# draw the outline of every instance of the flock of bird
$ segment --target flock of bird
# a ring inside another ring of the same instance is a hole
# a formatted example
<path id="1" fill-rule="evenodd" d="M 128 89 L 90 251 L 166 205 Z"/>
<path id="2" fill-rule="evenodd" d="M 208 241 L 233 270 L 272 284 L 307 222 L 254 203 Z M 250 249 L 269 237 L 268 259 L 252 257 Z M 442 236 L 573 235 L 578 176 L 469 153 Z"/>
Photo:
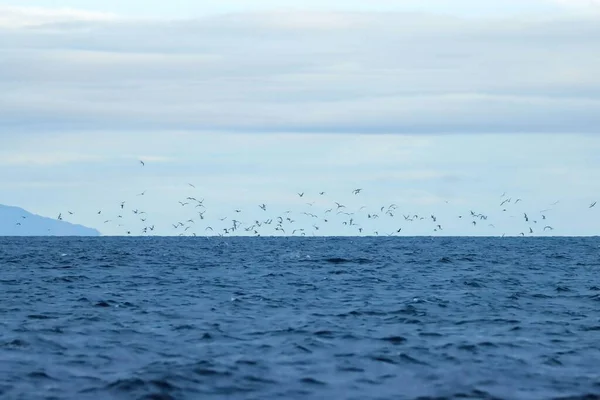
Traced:
<path id="1" fill-rule="evenodd" d="M 204 199 L 192 194 L 178 201 L 179 206 L 185 209 L 187 217 L 183 219 L 172 222 L 170 226 L 171 234 L 182 236 L 225 236 L 229 235 L 280 236 L 316 236 L 321 234 L 323 227 L 337 223 L 347 235 L 359 236 L 364 235 L 378 236 L 382 235 L 391 236 L 406 233 L 411 224 L 426 224 L 432 233 L 445 231 L 443 223 L 435 214 L 423 215 L 412 213 L 401 212 L 396 204 L 387 204 L 375 209 L 368 209 L 364 206 L 354 209 L 338 201 L 327 202 L 325 190 L 316 193 L 312 201 L 305 201 L 305 208 L 300 211 L 287 210 L 272 213 L 269 205 L 265 203 L 257 204 L 256 211 L 248 213 L 239 208 L 233 209 L 233 215 L 209 215 Z M 134 235 L 153 235 L 157 230 L 147 212 L 135 207 L 130 207 L 128 201 L 121 201 L 116 206 L 117 214 L 107 218 L 103 210 L 95 211 L 103 224 L 115 224 L 123 236 Z M 525 211 L 520 217 L 525 223 L 523 231 L 511 233 L 522 236 L 531 235 L 540 231 L 545 232 L 553 231 L 554 227 L 548 221 L 547 214 L 552 209 L 540 210 L 539 217 L 533 217 Z M 455 216 L 460 220 L 466 221 L 475 228 L 479 226 L 495 227 L 489 216 L 482 213 L 470 210 L 463 215 Z M 513 198 L 504 193 L 500 197 L 498 204 L 501 212 L 506 213 L 510 208 L 522 202 L 521 198 Z M 384 218 L 389 219 L 395 228 L 385 232 L 378 230 L 376 221 Z M 72 210 L 58 213 L 57 219 L 61 221 L 74 215 Z M 127 222 L 131 222 L 131 216 L 137 220 L 140 227 L 134 230 Z M 364 189 L 357 188 L 348 193 L 354 196 L 360 196 Z M 309 200 L 303 191 L 296 194 L 300 200 Z M 320 205 L 330 204 L 322 209 L 315 205 L 317 198 Z M 196 190 L 196 186 L 188 182 L 189 190 Z M 596 206 L 595 201 L 589 205 L 590 210 Z M 145 196 L 147 191 L 143 191 L 136 196 Z M 138 161 L 143 168 L 147 164 L 143 161 Z M 556 205 L 558 201 L 550 205 Z"/>

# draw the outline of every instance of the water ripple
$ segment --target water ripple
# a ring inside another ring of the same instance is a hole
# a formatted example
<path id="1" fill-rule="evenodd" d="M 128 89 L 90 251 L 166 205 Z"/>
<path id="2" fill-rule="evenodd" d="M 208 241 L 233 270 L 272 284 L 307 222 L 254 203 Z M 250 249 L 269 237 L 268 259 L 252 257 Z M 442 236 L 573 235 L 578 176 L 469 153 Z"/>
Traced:
<path id="1" fill-rule="evenodd" d="M 598 346 L 600 289 L 596 238 L 559 238 L 525 241 L 513 238 L 332 238 L 328 239 L 242 238 L 203 240 L 165 238 L 138 239 L 98 238 L 1 238 L 0 267 L 0 397 L 10 399 L 188 399 L 205 398 L 276 399 L 600 399 L 600 350 Z"/>

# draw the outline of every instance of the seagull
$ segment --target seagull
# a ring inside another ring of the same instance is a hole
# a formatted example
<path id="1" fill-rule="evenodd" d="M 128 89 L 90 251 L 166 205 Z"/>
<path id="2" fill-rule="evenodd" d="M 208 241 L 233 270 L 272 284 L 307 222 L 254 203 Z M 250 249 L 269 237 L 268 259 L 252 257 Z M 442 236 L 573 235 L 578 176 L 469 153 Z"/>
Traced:
<path id="1" fill-rule="evenodd" d="M 589 207 L 589 208 L 593 208 L 597 203 L 595 200 Z"/>
<path id="2" fill-rule="evenodd" d="M 300 196 L 298 197 L 303 197 L 304 193 L 304 192 L 300 193 L 296 193 Z"/>
<path id="3" fill-rule="evenodd" d="M 189 183 L 188 184 L 189 186 L 193 188 L 196 188 L 193 184 Z"/>
<path id="4" fill-rule="evenodd" d="M 62 217 L 62 215 L 60 212 L 57 219 L 60 220 L 64 219 Z"/>
<path id="5" fill-rule="evenodd" d="M 137 195 L 138 196 L 144 196 L 146 192 L 147 191 L 143 191 L 143 192 Z"/>
<path id="6" fill-rule="evenodd" d="M 142 166 L 145 166 L 145 162 L 141 160 L 138 161 L 140 162 Z"/>
<path id="7" fill-rule="evenodd" d="M 353 190 L 353 194 L 357 195 L 358 194 L 363 190 L 359 188 L 360 189 L 357 189 Z"/>
<path id="8" fill-rule="evenodd" d="M 545 226 L 544 229 L 544 231 L 549 230 L 553 230 L 554 228 L 550 226 Z"/>
<path id="9" fill-rule="evenodd" d="M 266 211 L 266 206 L 264 203 L 258 206 L 264 211 Z"/>

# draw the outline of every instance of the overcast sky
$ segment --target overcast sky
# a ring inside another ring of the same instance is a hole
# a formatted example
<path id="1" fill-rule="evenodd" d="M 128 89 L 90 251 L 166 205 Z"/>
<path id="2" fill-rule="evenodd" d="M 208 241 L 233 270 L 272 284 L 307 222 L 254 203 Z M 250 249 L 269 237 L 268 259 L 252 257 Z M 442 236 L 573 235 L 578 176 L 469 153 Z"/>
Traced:
<path id="1" fill-rule="evenodd" d="M 206 225 L 223 230 L 236 218 L 245 227 L 291 210 L 295 222 L 284 229 L 304 228 L 306 234 L 363 234 L 386 234 L 401 228 L 401 234 L 493 235 L 529 233 L 548 235 L 587 235 L 599 233 L 600 207 L 588 208 L 600 195 L 600 51 L 600 3 L 596 1 L 332 1 L 220 1 L 208 6 L 196 1 L 62 1 L 59 9 L 53 1 L 0 2 L 0 203 L 19 206 L 46 216 L 68 215 L 67 220 L 97 228 L 106 234 L 138 233 L 151 222 L 158 234 L 180 234 L 170 223 L 195 219 L 188 233 L 204 234 Z M 206 200 L 205 220 L 200 221 L 196 208 L 177 203 L 189 196 Z M 345 204 L 354 215 L 335 214 L 335 201 Z M 473 227 L 470 211 L 489 216 Z M 399 206 L 392 217 L 380 209 L 393 203 Z M 147 211 L 147 221 L 141 222 L 131 209 Z M 400 214 L 425 216 L 426 220 L 406 221 Z M 323 211 L 333 206 L 334 211 L 326 217 Z M 257 206 L 265 202 L 268 212 Z"/>

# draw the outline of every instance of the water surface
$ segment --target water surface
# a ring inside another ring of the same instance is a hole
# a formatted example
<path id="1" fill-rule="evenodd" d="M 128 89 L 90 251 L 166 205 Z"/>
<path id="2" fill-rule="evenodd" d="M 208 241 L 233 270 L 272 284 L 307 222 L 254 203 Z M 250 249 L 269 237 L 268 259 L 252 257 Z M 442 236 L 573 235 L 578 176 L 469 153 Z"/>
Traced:
<path id="1" fill-rule="evenodd" d="M 600 398 L 600 238 L 0 238 L 0 399 L 183 399 L 216 398 L 255 399 L 323 399 L 503 398 L 508 399 Z"/>

